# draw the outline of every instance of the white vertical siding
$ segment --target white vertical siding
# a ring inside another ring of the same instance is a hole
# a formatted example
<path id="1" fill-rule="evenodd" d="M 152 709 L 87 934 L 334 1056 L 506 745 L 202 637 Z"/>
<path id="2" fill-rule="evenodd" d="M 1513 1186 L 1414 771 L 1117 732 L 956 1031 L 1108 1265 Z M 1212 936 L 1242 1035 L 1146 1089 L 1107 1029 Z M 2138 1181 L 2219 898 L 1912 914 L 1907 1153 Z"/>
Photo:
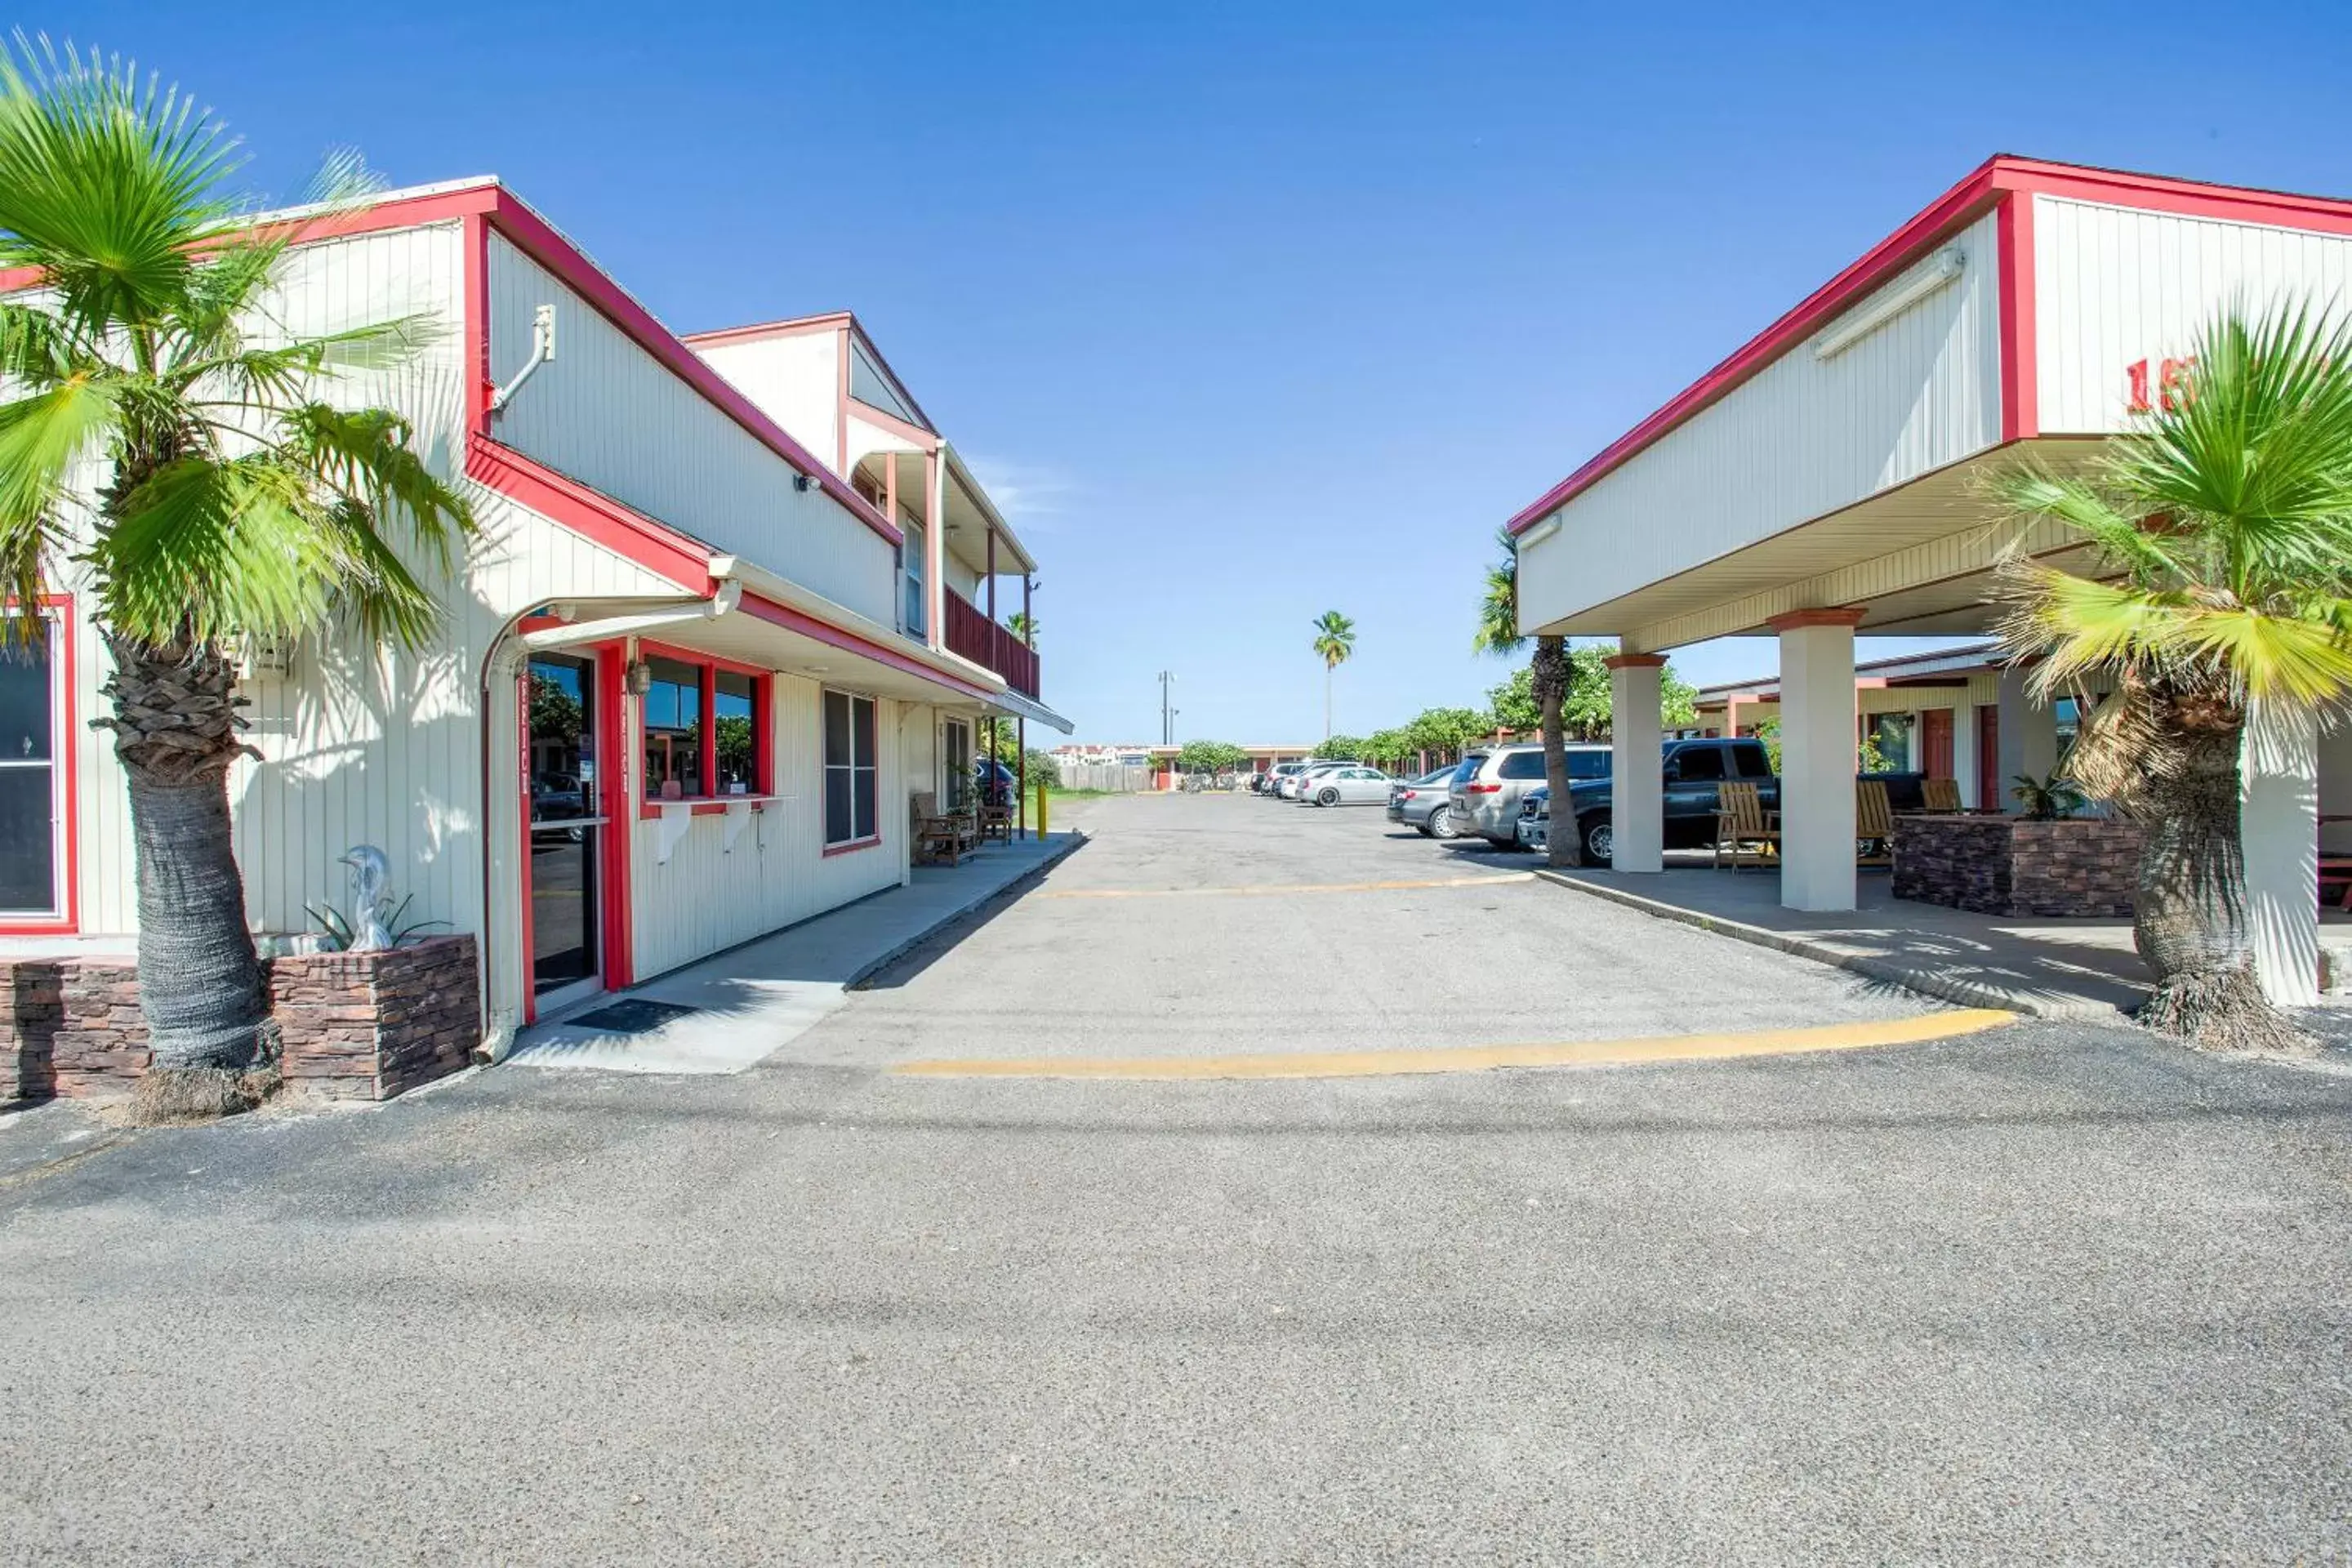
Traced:
<path id="1" fill-rule="evenodd" d="M 558 307 L 558 352 L 496 419 L 493 433 L 517 449 L 725 552 L 739 554 L 873 619 L 890 624 L 894 548 L 828 494 L 794 489 L 793 467 L 530 259 L 494 235 L 489 242 L 490 374 L 501 384 L 530 359 L 534 308 L 551 301 Z"/>
<path id="2" fill-rule="evenodd" d="M 813 680 L 781 673 L 774 678 L 775 794 L 792 798 L 772 804 L 726 847 L 723 816 L 696 816 L 665 863 L 658 858 L 660 823 L 643 819 L 633 826 L 631 866 L 635 963 L 638 978 L 647 978 L 902 881 L 909 827 L 900 736 L 929 726 L 929 709 L 887 700 L 877 701 L 877 814 L 882 843 L 835 856 L 824 854 L 821 688 Z"/>
<path id="3" fill-rule="evenodd" d="M 1986 449 L 2000 439 L 1999 293 L 1995 218 L 1990 214 L 1948 242 L 1966 253 L 1959 279 L 1825 362 L 1816 357 L 1815 342 L 1936 261 L 1930 255 L 1798 344 L 1734 391 L 1649 446 L 1567 504 L 1559 533 L 1527 551 L 1522 579 L 1524 625 L 1551 622 L 1751 544 Z"/>
<path id="4" fill-rule="evenodd" d="M 2039 416 L 2045 434 L 2106 433 L 2127 427 L 2128 366 L 2147 360 L 2152 395 L 2165 358 L 2188 356 L 2199 328 L 2233 300 L 2259 310 L 2281 300 L 2309 300 L 2318 308 L 2352 309 L 2352 238 L 2258 225 L 2116 207 L 2043 195 L 2033 198 Z"/>
<path id="5" fill-rule="evenodd" d="M 830 329 L 697 347 L 696 353 L 828 468 L 837 463 L 839 456 L 839 345 L 843 333 Z"/>

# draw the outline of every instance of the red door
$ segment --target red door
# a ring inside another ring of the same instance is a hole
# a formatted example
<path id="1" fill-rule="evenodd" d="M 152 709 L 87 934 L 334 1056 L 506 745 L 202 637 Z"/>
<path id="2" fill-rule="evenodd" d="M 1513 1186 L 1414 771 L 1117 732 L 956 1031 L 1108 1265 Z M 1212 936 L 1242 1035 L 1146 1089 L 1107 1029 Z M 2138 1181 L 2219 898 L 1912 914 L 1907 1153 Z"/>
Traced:
<path id="1" fill-rule="evenodd" d="M 1999 772 L 1999 727 L 1997 704 L 1982 704 L 1976 708 L 1978 743 L 1978 809 L 1996 812 L 2002 807 Z"/>
<path id="2" fill-rule="evenodd" d="M 1954 748 L 1953 710 L 1947 709 L 1928 709 L 1921 710 L 1922 747 L 1922 771 L 1928 778 L 1954 778 Z"/>

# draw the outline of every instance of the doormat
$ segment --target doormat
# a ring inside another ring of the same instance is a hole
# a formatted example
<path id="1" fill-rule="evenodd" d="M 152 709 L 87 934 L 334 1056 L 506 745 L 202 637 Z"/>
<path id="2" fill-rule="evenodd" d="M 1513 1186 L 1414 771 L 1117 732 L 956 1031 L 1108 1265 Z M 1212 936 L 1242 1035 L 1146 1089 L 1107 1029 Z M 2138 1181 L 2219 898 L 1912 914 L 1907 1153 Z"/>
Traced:
<path id="1" fill-rule="evenodd" d="M 639 1033 L 655 1029 L 675 1019 L 701 1011 L 697 1007 L 635 997 L 614 1003 L 575 1016 L 569 1022 L 586 1027 L 622 1033 Z"/>

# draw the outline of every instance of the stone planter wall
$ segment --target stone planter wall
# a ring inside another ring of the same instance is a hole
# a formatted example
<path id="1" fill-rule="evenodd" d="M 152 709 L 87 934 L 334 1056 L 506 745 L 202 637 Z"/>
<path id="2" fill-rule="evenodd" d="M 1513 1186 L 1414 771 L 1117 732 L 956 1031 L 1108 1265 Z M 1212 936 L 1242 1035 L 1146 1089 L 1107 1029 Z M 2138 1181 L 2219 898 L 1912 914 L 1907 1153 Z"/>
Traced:
<path id="1" fill-rule="evenodd" d="M 282 1043 L 281 1070 L 289 1088 L 329 1098 L 382 1100 L 465 1067 L 480 1037 L 478 963 L 474 937 L 459 934 L 375 954 L 332 953 L 279 958 L 264 962 Z M 122 1094 L 146 1068 L 149 1058 L 135 967 L 125 959 L 68 957 L 0 961 L 0 1100 Z"/>
<path id="2" fill-rule="evenodd" d="M 2002 816 L 1907 815 L 1896 817 L 1892 891 L 1897 897 L 1999 916 L 2131 918 L 2134 910 L 2141 833 L 2137 823 L 2085 818 L 2037 823 Z"/>

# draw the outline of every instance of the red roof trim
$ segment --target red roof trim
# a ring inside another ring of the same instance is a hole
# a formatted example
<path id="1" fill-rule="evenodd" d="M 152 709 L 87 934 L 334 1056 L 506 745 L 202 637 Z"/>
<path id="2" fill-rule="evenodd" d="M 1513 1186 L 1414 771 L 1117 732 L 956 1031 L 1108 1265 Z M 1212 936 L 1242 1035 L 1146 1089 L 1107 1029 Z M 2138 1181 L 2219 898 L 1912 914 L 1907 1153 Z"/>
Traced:
<path id="1" fill-rule="evenodd" d="M 534 212 L 500 187 L 498 205 L 488 216 L 499 233 L 581 295 L 664 365 L 799 471 L 807 475 L 866 526 L 894 546 L 904 542 L 899 530 L 741 394 Z"/>
<path id="2" fill-rule="evenodd" d="M 715 590 L 709 568 L 711 553 L 706 546 L 491 438 L 477 434 L 468 438 L 466 470 L 469 478 L 692 593 L 708 594 Z"/>
<path id="3" fill-rule="evenodd" d="M 2191 216 L 2352 236 L 2352 201 L 2244 188 L 2000 155 L 1990 160 L 1670 401 L 1515 515 L 1506 526 L 1520 532 L 1743 384 L 1861 296 L 1873 290 L 1956 231 L 2012 197 L 2038 194 Z M 2030 434 L 2034 423 L 2029 376 L 2032 332 L 2031 299 L 2021 292 L 2015 307 L 2004 300 L 2004 426 Z M 1998 261 L 2004 269 L 2020 272 L 2031 264 L 2031 253 L 2021 246 Z M 2002 239 L 2031 244 L 2031 224 L 2011 222 Z"/>
<path id="4" fill-rule="evenodd" d="M 661 363 L 798 471 L 808 476 L 867 527 L 894 546 L 904 542 L 900 530 L 746 398 L 551 225 L 494 181 L 454 190 L 395 198 L 325 218 L 287 220 L 281 226 L 305 243 L 478 216 L 523 253 L 554 274 Z M 0 271 L 0 293 L 28 286 L 40 279 L 37 268 Z M 467 308 L 488 303 L 468 298 Z"/>
<path id="5" fill-rule="evenodd" d="M 896 650 L 882 646 L 796 609 L 746 590 L 741 595 L 739 609 L 764 621 L 923 679 L 984 700 L 995 695 L 986 689 L 968 683 Z"/>

